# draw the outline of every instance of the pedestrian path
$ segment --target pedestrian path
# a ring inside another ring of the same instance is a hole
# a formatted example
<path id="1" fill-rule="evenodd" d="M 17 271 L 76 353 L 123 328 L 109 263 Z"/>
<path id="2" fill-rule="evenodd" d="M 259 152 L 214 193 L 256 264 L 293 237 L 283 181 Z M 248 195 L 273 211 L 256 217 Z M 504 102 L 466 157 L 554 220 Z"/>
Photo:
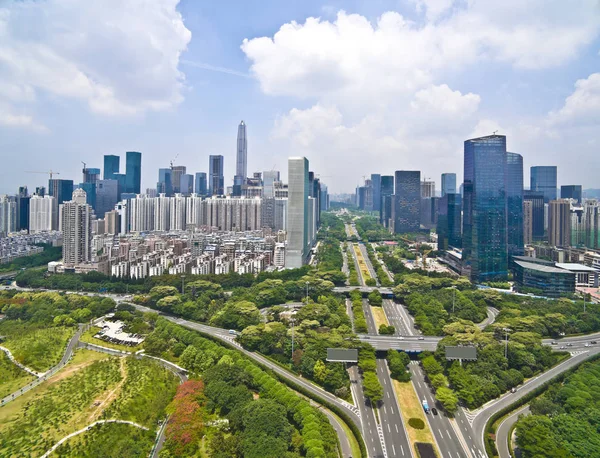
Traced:
<path id="1" fill-rule="evenodd" d="M 14 357 L 9 349 L 5 347 L 1 346 L 0 345 L 0 350 L 4 352 L 12 362 L 23 370 L 34 376 L 38 377 L 38 378 L 43 376 L 45 374 L 33 370 L 22 364 L 14 358 Z"/>

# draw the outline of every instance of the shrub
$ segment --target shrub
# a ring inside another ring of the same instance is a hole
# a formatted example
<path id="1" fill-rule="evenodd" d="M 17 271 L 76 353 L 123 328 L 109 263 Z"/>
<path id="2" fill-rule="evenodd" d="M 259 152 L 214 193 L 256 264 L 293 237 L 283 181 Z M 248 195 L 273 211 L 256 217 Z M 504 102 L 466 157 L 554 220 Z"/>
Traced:
<path id="1" fill-rule="evenodd" d="M 410 418 L 408 421 L 409 426 L 410 426 L 415 429 L 421 430 L 425 428 L 425 424 L 424 424 L 423 420 L 422 420 L 418 418 Z"/>

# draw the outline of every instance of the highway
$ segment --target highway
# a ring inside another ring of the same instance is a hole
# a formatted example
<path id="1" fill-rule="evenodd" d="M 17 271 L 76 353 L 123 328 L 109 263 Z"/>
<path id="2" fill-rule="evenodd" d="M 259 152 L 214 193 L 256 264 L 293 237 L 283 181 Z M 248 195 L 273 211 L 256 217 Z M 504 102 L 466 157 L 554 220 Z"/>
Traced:
<path id="1" fill-rule="evenodd" d="M 349 248 L 348 251 L 349 251 L 353 261 L 357 273 L 359 284 L 362 287 L 366 286 L 365 280 L 364 278 L 357 259 L 356 254 L 354 250 L 354 244 L 350 243 L 348 244 Z"/>
<path id="2" fill-rule="evenodd" d="M 441 338 L 442 337 L 428 336 L 395 336 L 371 335 L 359 334 L 358 336 L 359 340 L 369 343 L 378 351 L 386 351 L 390 349 L 401 350 L 408 352 L 435 351 Z"/>
<path id="3" fill-rule="evenodd" d="M 402 417 L 389 372 L 386 360 L 379 358 L 377 361 L 377 376 L 383 388 L 383 398 L 378 408 L 381 424 L 381 430 L 386 447 L 387 457 L 410 457 L 414 456 L 405 428 Z M 371 334 L 376 334 L 377 330 L 374 318 L 369 304 L 367 300 L 363 300 L 363 310 L 366 320 L 368 332 Z"/>
<path id="4" fill-rule="evenodd" d="M 395 335 L 402 336 L 409 336 L 418 335 L 421 333 L 414 326 L 414 321 L 403 305 L 396 302 L 390 299 L 383 299 L 383 308 L 390 324 L 395 327 Z"/>
<path id="5" fill-rule="evenodd" d="M 487 307 L 487 317 L 482 322 L 477 324 L 477 328 L 478 326 L 482 331 L 486 327 L 494 322 L 497 316 L 500 312 L 499 310 L 493 307 Z"/>
<path id="6" fill-rule="evenodd" d="M 438 415 L 428 414 L 426 416 L 435 439 L 442 458 L 465 458 L 468 456 L 463 449 L 460 441 L 449 419 L 442 410 L 438 408 Z M 436 407 L 436 401 L 432 391 L 425 381 L 425 377 L 422 369 L 416 361 L 412 361 L 409 365 L 413 385 L 420 401 L 425 399 L 430 407 Z"/>
<path id="7" fill-rule="evenodd" d="M 496 445 L 500 458 L 512 458 L 509 449 L 509 434 L 513 426 L 518 420 L 520 415 L 528 415 L 530 412 L 529 405 L 525 405 L 515 411 L 500 423 L 496 433 Z"/>
<path id="8" fill-rule="evenodd" d="M 375 270 L 369 258 L 367 250 L 365 244 L 359 241 L 358 246 L 365 261 L 368 270 L 372 278 L 376 280 L 376 282 L 377 286 L 381 286 Z"/>

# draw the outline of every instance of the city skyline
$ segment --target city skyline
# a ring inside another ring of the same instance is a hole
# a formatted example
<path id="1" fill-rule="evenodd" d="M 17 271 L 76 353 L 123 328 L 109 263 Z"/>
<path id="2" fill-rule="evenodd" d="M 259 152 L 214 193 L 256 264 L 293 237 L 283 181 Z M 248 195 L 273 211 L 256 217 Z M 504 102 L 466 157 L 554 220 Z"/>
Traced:
<path id="1" fill-rule="evenodd" d="M 581 1 L 576 7 L 562 2 L 504 2 L 500 5 L 454 2 L 402 1 L 323 3 L 311 0 L 295 5 L 248 2 L 239 3 L 246 20 L 231 19 L 224 10 L 188 1 L 173 2 L 161 10 L 159 2 L 149 2 L 143 12 L 132 18 L 126 0 L 94 17 L 95 30 L 84 30 L 75 18 L 99 14 L 81 3 L 59 9 L 57 1 L 3 3 L 4 44 L 9 51 L 0 75 L 7 85 L 0 93 L 0 151 L 11 160 L 11 171 L 0 170 L 0 193 L 13 193 L 23 184 L 34 190 L 41 177 L 24 173 L 28 170 L 58 170 L 60 178 L 78 180 L 80 159 L 101 168 L 100 156 L 134 150 L 143 152 L 142 189 L 154 186 L 157 168 L 165 168 L 178 153 L 178 162 L 195 171 L 204 171 L 209 155 L 223 155 L 227 187 L 235 173 L 234 126 L 243 118 L 252 129 L 248 171 L 279 170 L 285 175 L 288 156 L 305 155 L 329 180 L 330 192 L 351 192 L 375 161 L 383 169 L 421 170 L 424 176 L 434 176 L 438 190 L 441 172 L 456 173 L 460 183 L 461 141 L 497 131 L 512 139 L 507 147 L 524 155 L 524 170 L 534 165 L 555 165 L 559 167 L 558 185 L 582 184 L 584 188 L 598 188 L 593 171 L 599 169 L 598 134 L 600 75 L 597 71 L 600 21 L 594 1 Z M 65 47 L 68 37 L 55 33 L 59 24 L 98 42 L 92 57 L 84 40 Z M 150 47 L 144 34 L 135 34 L 126 25 L 132 22 L 159 31 L 158 54 Z M 21 68 L 15 56 L 38 56 L 43 42 L 50 57 L 33 67 L 26 58 Z M 105 24 L 112 24 L 124 39 L 109 40 Z M 527 43 L 514 44 L 514 36 L 529 36 Z M 466 20 L 474 25 L 468 32 L 459 26 Z M 112 59 L 129 63 L 118 67 L 110 65 Z M 288 60 L 296 63 L 299 73 L 292 72 Z M 576 167 L 573 155 L 587 167 Z M 46 74 L 55 84 L 44 84 Z M 355 37 L 361 37 L 361 46 L 355 46 Z M 156 75 L 148 68 L 161 68 Z"/>

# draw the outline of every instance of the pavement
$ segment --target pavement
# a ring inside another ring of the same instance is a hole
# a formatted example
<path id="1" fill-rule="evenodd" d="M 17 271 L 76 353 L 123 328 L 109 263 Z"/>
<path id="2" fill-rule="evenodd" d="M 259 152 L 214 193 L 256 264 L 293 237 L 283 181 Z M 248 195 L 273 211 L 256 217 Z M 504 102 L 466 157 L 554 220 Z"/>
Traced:
<path id="1" fill-rule="evenodd" d="M 528 404 L 515 411 L 509 416 L 501 422 L 496 432 L 496 445 L 500 458 L 512 458 L 509 447 L 509 435 L 514 425 L 518 420 L 521 415 L 527 415 L 531 412 Z"/>
<path id="2" fill-rule="evenodd" d="M 420 335 L 420 331 L 414 328 L 414 319 L 408 313 L 404 306 L 390 299 L 383 299 L 383 308 L 390 324 L 395 327 L 396 330 L 395 335 L 409 336 Z"/>

